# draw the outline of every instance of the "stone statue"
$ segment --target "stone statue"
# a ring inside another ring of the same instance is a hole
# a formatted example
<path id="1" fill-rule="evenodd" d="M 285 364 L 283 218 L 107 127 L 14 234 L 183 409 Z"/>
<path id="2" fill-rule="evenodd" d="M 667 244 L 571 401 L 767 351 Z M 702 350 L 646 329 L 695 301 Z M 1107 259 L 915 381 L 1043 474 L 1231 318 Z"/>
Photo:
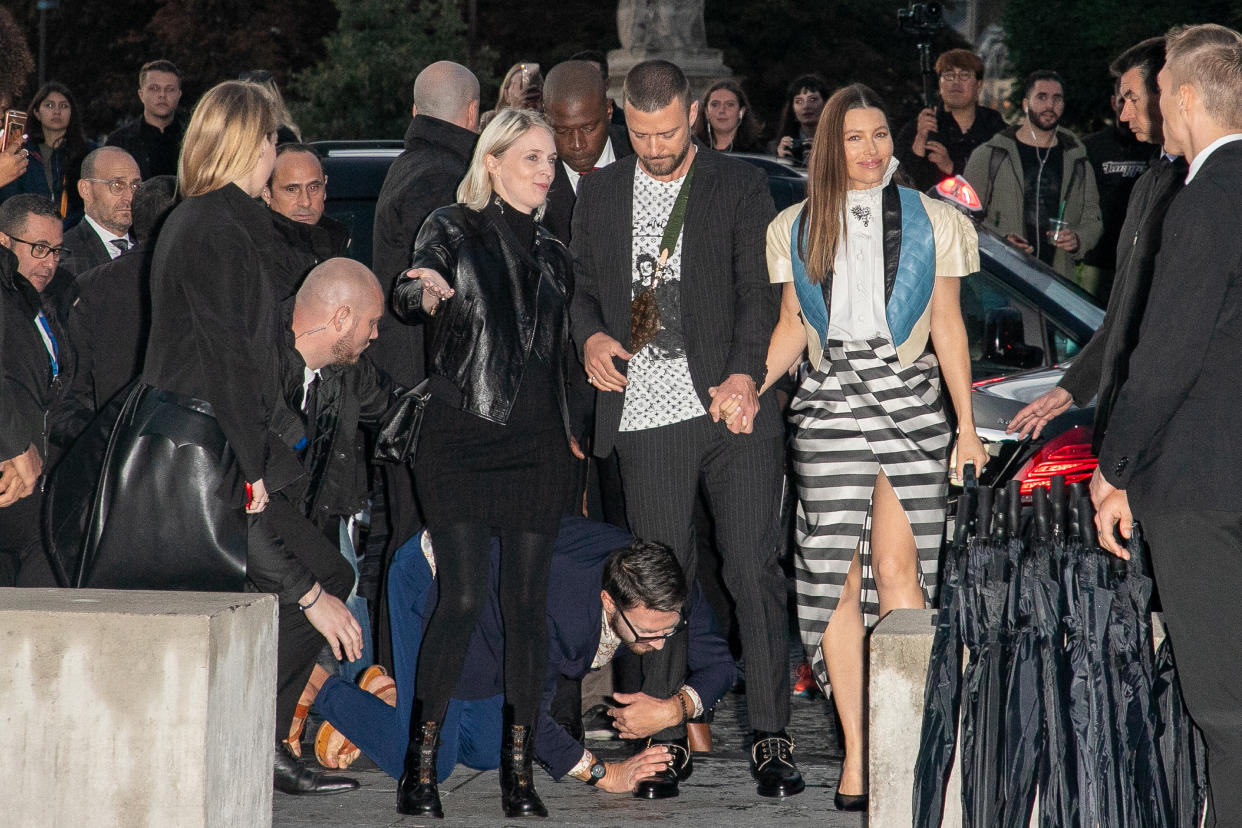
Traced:
<path id="1" fill-rule="evenodd" d="M 704 9 L 704 0 L 619 0 L 617 12 L 618 34 L 623 49 L 661 51 L 698 50 L 707 47 L 703 13 Z"/>

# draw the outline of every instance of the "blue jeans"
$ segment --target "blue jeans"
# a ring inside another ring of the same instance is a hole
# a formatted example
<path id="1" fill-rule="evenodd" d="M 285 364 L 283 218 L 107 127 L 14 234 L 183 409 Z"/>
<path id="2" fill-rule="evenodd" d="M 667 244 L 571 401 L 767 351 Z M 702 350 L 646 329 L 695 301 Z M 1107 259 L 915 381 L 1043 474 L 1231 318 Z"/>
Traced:
<path id="1" fill-rule="evenodd" d="M 315 703 L 317 710 L 389 775 L 400 778 L 409 741 L 409 724 L 415 692 L 414 685 L 425 617 L 425 608 L 434 578 L 420 548 L 421 532 L 398 549 L 388 572 L 388 592 L 397 697 L 395 709 L 346 680 L 331 676 L 322 686 Z M 480 771 L 499 767 L 502 726 L 503 694 L 475 700 L 451 699 L 441 730 L 441 742 L 436 771 L 440 781 L 447 779 L 458 762 Z"/>

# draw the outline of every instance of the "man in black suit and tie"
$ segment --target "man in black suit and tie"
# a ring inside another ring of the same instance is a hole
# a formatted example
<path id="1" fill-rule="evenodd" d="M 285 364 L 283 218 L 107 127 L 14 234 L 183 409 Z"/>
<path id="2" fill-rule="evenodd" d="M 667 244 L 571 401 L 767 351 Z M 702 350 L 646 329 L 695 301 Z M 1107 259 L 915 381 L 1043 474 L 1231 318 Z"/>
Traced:
<path id="1" fill-rule="evenodd" d="M 1187 182 L 1168 211 L 1150 297 L 1127 380 L 1118 399 L 1091 486 L 1101 544 L 1125 558 L 1113 528 L 1128 538 L 1132 529 L 1131 507 L 1147 537 L 1169 636 L 1175 648 L 1182 690 L 1188 710 L 1206 738 L 1210 797 L 1206 826 L 1242 824 L 1242 649 L 1242 601 L 1242 445 L 1235 436 L 1238 413 L 1242 410 L 1242 373 L 1238 357 L 1242 341 L 1242 240 L 1235 223 L 1242 210 L 1242 36 L 1219 25 L 1201 25 L 1171 32 L 1167 40 L 1167 62 L 1158 75 L 1165 130 L 1183 149 L 1190 164 Z"/>
<path id="2" fill-rule="evenodd" d="M 769 338 L 777 320 L 779 296 L 767 283 L 763 235 L 775 211 L 762 172 L 749 164 L 692 144 L 690 130 L 698 110 L 683 72 L 670 62 L 655 60 L 640 63 L 626 77 L 624 94 L 629 135 L 636 153 L 580 180 L 572 228 L 576 289 L 571 308 L 571 327 L 591 383 L 598 389 L 593 453 L 600 458 L 617 449 L 631 531 L 672 547 L 688 574 L 696 572 L 692 520 L 700 480 L 715 519 L 725 581 L 735 601 L 746 666 L 749 717 L 754 731 L 752 766 L 761 796 L 795 795 L 804 787 L 785 728 L 789 717 L 789 673 L 785 581 L 777 559 L 783 427 L 772 394 L 759 396 Z M 684 682 L 687 640 L 680 634 L 660 651 L 644 656 L 644 693 L 669 699 Z M 636 792 L 652 798 L 677 795 L 676 767 Z M 635 343 L 631 337 L 632 303 L 637 296 L 641 318 L 651 321 L 650 307 L 658 307 L 658 318 Z M 740 401 L 739 413 L 726 422 L 718 407 L 726 397 Z M 656 738 L 684 747 L 684 727 L 659 732 Z"/>
<path id="3" fill-rule="evenodd" d="M 69 271 L 78 274 L 116 258 L 131 248 L 133 242 L 128 232 L 132 224 L 132 195 L 142 180 L 138 165 L 129 153 L 117 147 L 105 146 L 90 152 L 82 162 L 82 176 L 76 185 L 84 203 L 85 216 L 77 225 L 65 232 L 63 244 L 71 253 L 60 265 Z"/>
<path id="4" fill-rule="evenodd" d="M 543 89 L 545 119 L 553 129 L 559 162 L 548 196 L 542 223 L 566 244 L 572 242 L 571 222 L 581 176 L 591 173 L 633 153 L 625 127 L 611 125 L 613 103 L 607 96 L 607 85 L 595 65 L 585 61 L 567 61 L 556 66 L 547 74 Z"/>
<path id="5" fill-rule="evenodd" d="M 1139 141 L 1162 147 L 1161 153 L 1134 184 L 1117 246 L 1115 277 L 1104 322 L 1073 361 L 1056 387 L 1031 402 L 1014 416 L 1006 431 L 1038 438 L 1045 425 L 1075 404 L 1083 407 L 1096 398 L 1093 445 L 1097 453 L 1106 433 L 1112 408 L 1128 373 L 1129 358 L 1136 343 L 1153 276 L 1164 219 L 1171 202 L 1183 186 L 1188 165 L 1174 137 L 1165 134 L 1159 108 L 1159 90 L 1156 79 L 1165 62 L 1165 40 L 1163 36 L 1147 39 L 1127 50 L 1112 63 L 1109 70 L 1118 78 L 1119 92 L 1125 103 L 1120 115 Z"/>

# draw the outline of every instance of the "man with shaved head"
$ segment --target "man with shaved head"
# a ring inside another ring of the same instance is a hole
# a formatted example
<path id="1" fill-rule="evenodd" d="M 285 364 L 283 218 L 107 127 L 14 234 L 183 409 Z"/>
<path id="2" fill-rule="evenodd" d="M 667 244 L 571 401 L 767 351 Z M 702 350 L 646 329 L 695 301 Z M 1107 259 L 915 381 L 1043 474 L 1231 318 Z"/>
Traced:
<path id="1" fill-rule="evenodd" d="M 365 459 L 358 450 L 359 427 L 376 427 L 397 400 L 396 390 L 362 354 L 376 337 L 385 302 L 379 282 L 367 267 L 349 258 L 331 258 L 311 269 L 294 297 L 283 304 L 283 333 L 279 367 L 283 399 L 271 419 L 273 467 L 286 484 L 273 491 L 268 507 L 252 522 L 248 576 L 260 584 L 307 580 L 323 585 L 305 606 L 282 605 L 279 612 L 277 721 L 299 746 L 301 724 L 293 715 L 325 637 L 339 659 L 356 660 L 363 651 L 362 630 L 344 603 L 355 586 L 355 574 L 340 550 L 341 526 L 367 504 Z M 276 752 L 276 788 L 287 793 L 328 793 L 357 787 L 353 780 L 314 773 L 298 764 L 282 744 Z M 285 549 L 283 556 L 267 555 L 270 549 Z M 312 615 L 326 601 L 328 613 Z"/>
<path id="2" fill-rule="evenodd" d="M 133 246 L 133 240 L 129 233 L 132 222 L 132 208 L 133 194 L 142 179 L 138 164 L 128 152 L 118 147 L 106 146 L 92 151 L 84 158 L 77 187 L 84 204 L 85 218 L 64 233 L 64 245 L 71 253 L 59 264 L 71 273 L 78 274 L 116 258 Z"/>
<path id="3" fill-rule="evenodd" d="M 549 191 L 543 224 L 567 245 L 571 238 L 571 222 L 579 178 L 633 153 L 625 128 L 611 125 L 613 103 L 607 96 L 607 85 L 596 64 L 579 60 L 560 63 L 547 74 L 543 89 L 545 117 L 554 131 L 554 138 L 559 160 L 554 181 Z"/>
<path id="4" fill-rule="evenodd" d="M 476 142 L 479 114 L 479 82 L 465 66 L 441 60 L 426 67 L 415 79 L 411 122 L 405 134 L 405 151 L 394 161 L 387 174 L 376 205 L 373 242 L 373 265 L 386 297 L 390 295 L 394 280 L 409 268 L 414 241 L 425 218 L 435 209 L 454 203 L 459 182 L 464 177 Z M 401 385 L 412 387 L 425 376 L 422 328 L 397 321 L 386 304 L 377 339 L 370 356 L 378 366 Z M 420 521 L 408 468 L 396 466 L 384 469 L 384 498 L 388 539 L 383 561 L 388 561 L 397 548 L 420 527 Z"/>

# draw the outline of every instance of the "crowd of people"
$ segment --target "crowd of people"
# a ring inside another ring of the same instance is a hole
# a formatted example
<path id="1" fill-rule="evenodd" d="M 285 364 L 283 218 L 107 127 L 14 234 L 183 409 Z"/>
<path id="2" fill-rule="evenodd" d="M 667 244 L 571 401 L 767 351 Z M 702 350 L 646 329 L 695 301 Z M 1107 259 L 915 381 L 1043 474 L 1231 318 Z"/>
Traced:
<path id="1" fill-rule="evenodd" d="M 1110 551 L 1143 520 L 1189 709 L 1206 735 L 1216 821 L 1239 815 L 1234 691 L 1238 520 L 1235 452 L 1198 448 L 1236 409 L 1237 239 L 1219 220 L 1235 211 L 1242 117 L 1242 36 L 1209 24 L 1142 41 L 1111 63 L 1119 128 L 1081 140 L 1063 126 L 1065 83 L 1055 71 L 1036 71 L 1022 83 L 1024 117 L 1014 126 L 978 103 L 983 62 L 960 48 L 938 58 L 939 101 L 896 132 L 877 93 L 858 83 L 835 90 L 814 73 L 793 80 L 769 153 L 808 165 L 807 199 L 777 213 L 761 170 L 729 154 L 764 150 L 763 131 L 740 84 L 724 79 L 697 96 L 677 65 L 649 59 L 626 74 L 620 106 L 609 98 L 603 55 L 589 52 L 549 68 L 523 61 L 507 72 L 496 108 L 482 113 L 478 78 L 456 62 L 433 62 L 414 79 L 412 120 L 375 205 L 373 269 L 349 259 L 349 229 L 324 213 L 329 181 L 264 70 L 214 85 L 182 118 L 178 67 L 165 59 L 144 64 L 138 78 L 143 114 L 96 146 L 86 138 L 69 88 L 48 82 L 30 99 L 31 129 L 0 158 L 0 585 L 259 591 L 279 596 L 274 787 L 290 795 L 353 790 L 358 782 L 341 773 L 362 751 L 398 780 L 398 812 L 443 817 L 438 786 L 458 764 L 499 771 L 506 816 L 545 816 L 532 765 L 620 795 L 675 797 L 709 736 L 710 713 L 744 670 L 755 792 L 781 798 L 804 790 L 791 736 L 787 617 L 794 612 L 812 681 L 833 699 L 846 747 L 835 806 L 867 808 L 865 700 L 867 630 L 889 611 L 934 603 L 949 484 L 989 462 L 969 405 L 971 362 L 958 292 L 979 265 L 976 223 L 925 190 L 960 175 L 979 193 L 979 224 L 1108 300 L 1106 322 L 1054 389 L 1025 407 L 1008 427 L 1023 438 L 1095 396 L 1099 470 L 1091 486 Z M 585 745 L 584 683 L 611 672 L 604 727 L 640 745 L 629 759 L 605 762 Z M 718 556 L 740 647 L 730 650 L 701 583 L 706 550 Z M 788 605 L 780 505 L 786 474 L 798 487 L 793 607 Z M 311 708 L 323 718 L 310 763 L 303 731 Z"/>

